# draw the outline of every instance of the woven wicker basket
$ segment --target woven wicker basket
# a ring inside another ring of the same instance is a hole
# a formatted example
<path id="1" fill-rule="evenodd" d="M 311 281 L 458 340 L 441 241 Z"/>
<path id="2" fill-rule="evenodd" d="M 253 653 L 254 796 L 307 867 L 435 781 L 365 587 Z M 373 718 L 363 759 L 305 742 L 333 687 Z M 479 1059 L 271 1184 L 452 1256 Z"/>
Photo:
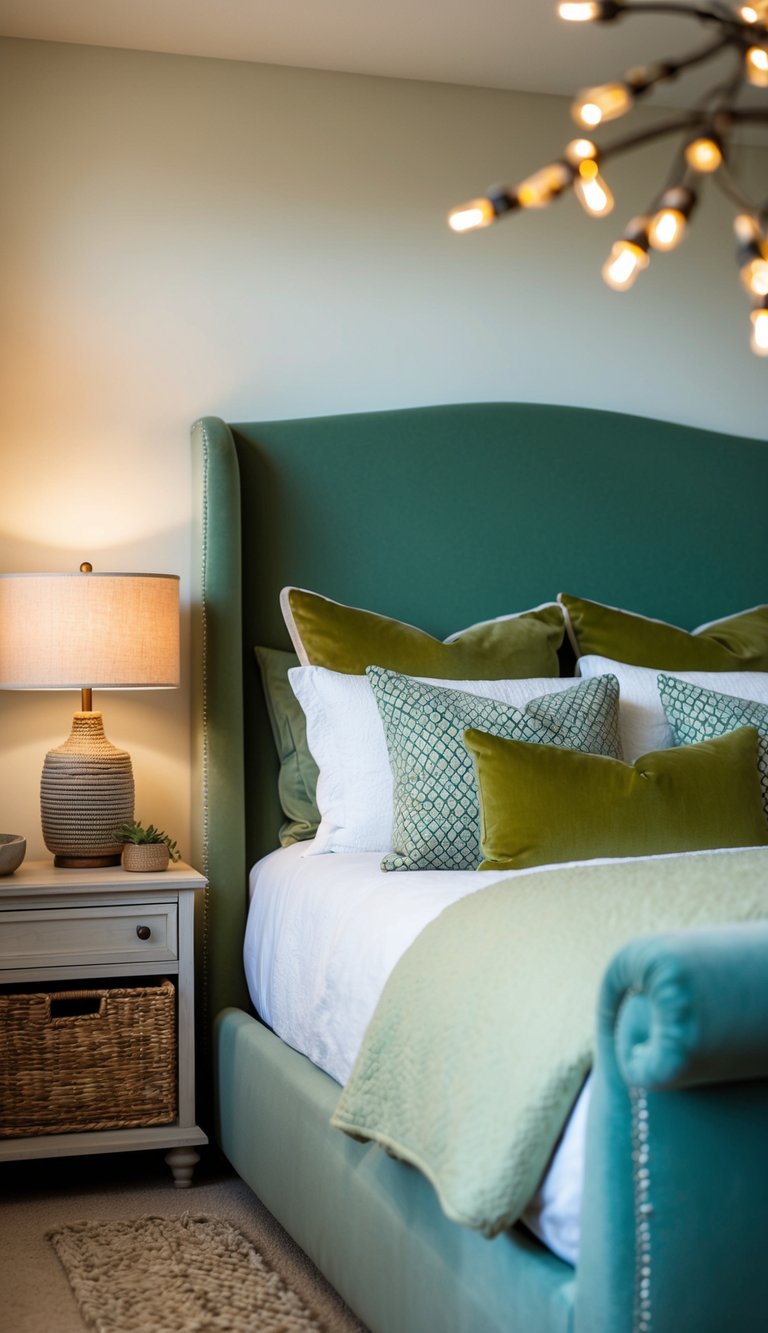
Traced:
<path id="1" fill-rule="evenodd" d="M 175 988 L 171 981 L 164 979 L 111 988 L 71 989 L 0 994 L 0 1138 L 167 1124 L 176 1118 L 177 1098 L 175 1019 Z"/>
<path id="2" fill-rule="evenodd" d="M 170 857 L 168 846 L 164 843 L 146 843 L 142 844 L 124 843 L 122 853 L 122 865 L 125 870 L 134 872 L 147 873 L 167 870 Z"/>

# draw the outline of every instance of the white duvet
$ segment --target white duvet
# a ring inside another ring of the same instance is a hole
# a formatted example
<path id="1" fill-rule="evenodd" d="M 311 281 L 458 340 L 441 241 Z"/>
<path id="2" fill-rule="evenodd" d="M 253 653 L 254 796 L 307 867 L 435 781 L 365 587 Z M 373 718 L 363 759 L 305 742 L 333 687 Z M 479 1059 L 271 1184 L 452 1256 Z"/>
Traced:
<path id="1" fill-rule="evenodd" d="M 261 860 L 250 872 L 251 899 L 244 946 L 244 965 L 250 996 L 260 1016 L 286 1042 L 343 1085 L 349 1076 L 366 1029 L 391 970 L 421 930 L 447 906 L 491 882 L 476 871 L 415 871 L 399 874 L 380 871 L 380 852 L 306 857 L 307 843 L 277 850 Z M 577 1259 L 586 1113 L 590 1084 L 585 1085 L 540 1187 L 523 1219 L 554 1253 L 573 1264 Z M 523 873 L 514 871 L 492 876 L 494 881 Z"/>

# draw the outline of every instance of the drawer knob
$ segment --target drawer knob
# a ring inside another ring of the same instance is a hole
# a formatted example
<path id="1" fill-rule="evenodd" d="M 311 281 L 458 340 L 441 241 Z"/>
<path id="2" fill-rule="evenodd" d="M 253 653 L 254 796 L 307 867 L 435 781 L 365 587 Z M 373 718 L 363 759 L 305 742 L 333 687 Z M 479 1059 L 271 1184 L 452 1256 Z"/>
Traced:
<path id="1" fill-rule="evenodd" d="M 149 939 L 151 935 L 151 930 L 149 926 L 143 925 L 138 925 L 136 928 L 136 934 L 140 940 L 145 941 Z"/>

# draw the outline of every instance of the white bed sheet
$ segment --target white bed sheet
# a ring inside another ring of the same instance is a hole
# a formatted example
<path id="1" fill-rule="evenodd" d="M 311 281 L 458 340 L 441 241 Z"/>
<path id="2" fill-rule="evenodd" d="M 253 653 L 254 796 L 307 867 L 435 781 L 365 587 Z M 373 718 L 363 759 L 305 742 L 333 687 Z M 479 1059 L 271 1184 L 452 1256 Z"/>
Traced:
<path id="1" fill-rule="evenodd" d="M 413 871 L 406 874 L 382 873 L 379 852 L 306 857 L 304 843 L 270 853 L 253 867 L 250 878 L 251 900 L 244 944 L 244 965 L 250 996 L 259 1014 L 286 1043 L 303 1054 L 342 1085 L 348 1079 L 369 1022 L 390 972 L 420 931 L 448 905 L 488 884 L 488 878 L 473 871 Z M 556 1255 L 575 1265 L 577 1260 L 586 1117 L 590 1086 L 588 1081 L 576 1104 L 546 1174 L 522 1219 Z M 523 872 L 507 872 L 492 879 L 507 878 Z"/>

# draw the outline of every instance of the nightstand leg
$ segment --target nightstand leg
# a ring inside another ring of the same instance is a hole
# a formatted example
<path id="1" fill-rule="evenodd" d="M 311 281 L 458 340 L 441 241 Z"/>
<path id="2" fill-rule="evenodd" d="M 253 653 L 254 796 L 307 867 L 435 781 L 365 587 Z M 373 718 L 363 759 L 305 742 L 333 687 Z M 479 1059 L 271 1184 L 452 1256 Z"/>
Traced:
<path id="1" fill-rule="evenodd" d="M 170 1168 L 174 1177 L 174 1183 L 177 1188 L 187 1188 L 191 1186 L 194 1168 L 200 1159 L 200 1154 L 194 1149 L 190 1147 L 176 1147 L 165 1154 L 164 1160 Z"/>

